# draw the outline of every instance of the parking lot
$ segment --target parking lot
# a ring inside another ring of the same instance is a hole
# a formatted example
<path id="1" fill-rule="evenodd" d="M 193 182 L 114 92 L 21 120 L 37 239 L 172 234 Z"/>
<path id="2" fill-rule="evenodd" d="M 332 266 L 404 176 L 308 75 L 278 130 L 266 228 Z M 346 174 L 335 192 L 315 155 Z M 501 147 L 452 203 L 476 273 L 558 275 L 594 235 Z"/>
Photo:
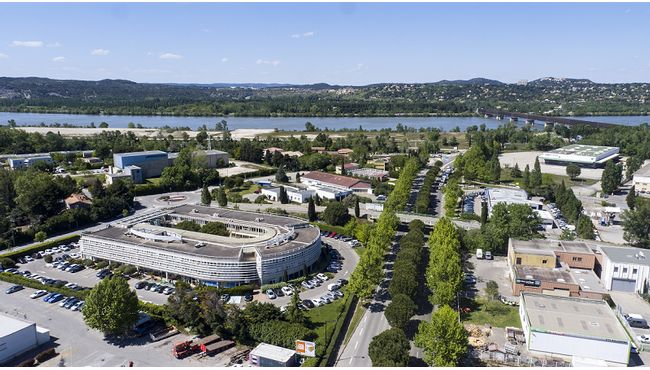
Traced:
<path id="1" fill-rule="evenodd" d="M 614 302 L 621 307 L 623 314 L 637 314 L 643 316 L 646 320 L 650 320 L 650 304 L 634 293 L 611 291 L 609 293 Z M 633 329 L 636 335 L 650 335 L 650 329 L 638 328 L 634 327 Z"/>
<path id="2" fill-rule="evenodd" d="M 332 283 L 341 278 L 349 280 L 351 274 L 358 262 L 359 258 L 358 254 L 347 243 L 334 239 L 326 237 L 322 237 L 323 242 L 330 244 L 332 248 L 338 251 L 342 258 L 342 267 L 337 273 L 332 273 L 333 277 L 316 288 L 310 289 L 301 288 L 300 296 L 301 300 L 312 299 L 316 299 L 328 293 L 327 285 Z M 259 294 L 255 295 L 255 299 L 261 302 L 269 302 L 279 306 L 284 306 L 289 304 L 291 300 L 291 296 L 285 296 L 274 299 L 269 299 L 267 295 L 263 292 Z"/>
<path id="3" fill-rule="evenodd" d="M 485 289 L 487 282 L 492 280 L 498 283 L 499 293 L 503 296 L 512 297 L 511 281 L 510 280 L 506 257 L 498 256 L 493 257 L 493 260 L 477 259 L 474 252 L 468 260 L 474 267 L 474 274 L 477 280 L 476 287 L 479 295 L 485 295 Z"/>
<path id="4" fill-rule="evenodd" d="M 77 367 L 88 366 L 96 367 L 103 366 L 117 367 L 126 365 L 129 361 L 133 361 L 135 366 L 219 366 L 217 358 L 208 358 L 199 359 L 194 357 L 181 360 L 175 359 L 171 353 L 171 344 L 182 340 L 186 337 L 180 334 L 159 342 L 151 343 L 144 337 L 113 344 L 106 340 L 100 332 L 88 328 L 83 321 L 82 313 L 78 311 L 72 311 L 62 308 L 57 304 L 49 304 L 39 299 L 28 298 L 36 290 L 29 288 L 11 294 L 4 294 L 5 290 L 13 284 L 0 281 L 0 312 L 21 319 L 34 322 L 38 325 L 50 330 L 50 334 L 60 355 L 46 362 L 43 366 L 73 366 Z"/>

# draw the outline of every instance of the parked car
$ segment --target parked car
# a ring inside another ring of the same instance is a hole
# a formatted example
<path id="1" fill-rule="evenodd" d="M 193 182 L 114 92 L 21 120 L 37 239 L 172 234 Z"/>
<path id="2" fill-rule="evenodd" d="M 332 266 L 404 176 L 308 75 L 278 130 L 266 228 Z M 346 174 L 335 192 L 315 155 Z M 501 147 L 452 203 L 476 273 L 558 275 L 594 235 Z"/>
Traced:
<path id="1" fill-rule="evenodd" d="M 315 287 L 308 281 L 304 281 L 301 283 L 301 287 L 302 286 L 307 289 L 312 289 Z"/>
<path id="2" fill-rule="evenodd" d="M 20 285 L 15 285 L 10 287 L 4 292 L 7 294 L 11 294 L 24 289 L 24 287 Z"/>
<path id="3" fill-rule="evenodd" d="M 326 275 L 322 273 L 320 273 L 315 276 L 320 280 L 324 282 L 325 281 L 329 280 L 329 277 Z"/>
<path id="4" fill-rule="evenodd" d="M 53 304 L 65 298 L 66 297 L 61 294 L 57 293 L 48 300 L 47 303 Z"/>
<path id="5" fill-rule="evenodd" d="M 311 299 L 311 301 L 314 306 L 314 307 L 318 307 L 324 304 L 319 298 L 314 298 L 316 299 Z"/>
<path id="6" fill-rule="evenodd" d="M 244 300 L 247 302 L 251 302 L 253 299 L 253 295 L 250 293 L 246 293 L 244 296 Z"/>
<path id="7" fill-rule="evenodd" d="M 35 299 L 43 296 L 49 293 L 45 290 L 38 290 L 36 291 L 30 295 L 31 300 L 32 299 Z"/>
<path id="8" fill-rule="evenodd" d="M 77 299 L 78 298 L 72 297 L 68 297 L 64 299 L 59 303 L 60 308 L 61 307 L 63 307 L 68 303 Z"/>
<path id="9" fill-rule="evenodd" d="M 492 253 L 490 251 L 486 251 L 484 255 L 486 260 L 492 260 L 493 258 Z"/>
<path id="10" fill-rule="evenodd" d="M 273 290 L 271 289 L 267 289 L 266 291 L 266 295 L 267 295 L 269 299 L 276 299 L 277 297 Z"/>
<path id="11" fill-rule="evenodd" d="M 473 275 L 469 274 L 465 274 L 463 281 L 468 284 L 476 284 L 476 279 Z"/>
<path id="12" fill-rule="evenodd" d="M 30 256 L 25 256 L 24 260 L 27 262 L 32 262 L 35 260 Z"/>
<path id="13" fill-rule="evenodd" d="M 146 288 L 147 283 L 143 281 L 141 281 L 137 282 L 134 286 L 135 288 L 139 290 L 144 288 L 145 286 Z"/>
<path id="14" fill-rule="evenodd" d="M 228 294 L 222 294 L 220 298 L 222 302 L 228 302 L 230 299 L 230 295 Z"/>
<path id="15" fill-rule="evenodd" d="M 637 336 L 638 341 L 644 344 L 650 344 L 650 335 L 649 335 L 646 334 Z"/>
<path id="16" fill-rule="evenodd" d="M 277 288 L 273 289 L 273 290 L 277 297 L 284 297 L 284 292 L 283 294 L 282 289 L 278 288 Z"/>
<path id="17" fill-rule="evenodd" d="M 293 290 L 292 288 L 288 286 L 285 286 L 281 288 L 281 290 L 285 295 L 290 296 L 293 294 Z"/>
<path id="18" fill-rule="evenodd" d="M 308 299 L 302 301 L 302 304 L 308 308 L 314 308 L 315 306 L 312 300 Z"/>
<path id="19" fill-rule="evenodd" d="M 103 276 L 111 272 L 107 269 L 103 269 L 96 273 L 96 277 L 99 277 L 101 280 L 102 276 Z"/>
<path id="20" fill-rule="evenodd" d="M 81 309 L 86 301 L 81 300 L 72 305 L 70 309 L 73 311 L 76 311 L 81 310 Z"/>
<path id="21" fill-rule="evenodd" d="M 347 284 L 348 284 L 348 280 L 341 278 L 337 280 L 337 283 L 342 286 L 343 286 Z"/>
<path id="22" fill-rule="evenodd" d="M 334 295 L 335 296 L 339 298 L 343 298 L 344 297 L 344 293 L 341 290 L 337 290 L 332 292 Z"/>
<path id="23" fill-rule="evenodd" d="M 173 287 L 168 287 L 170 286 L 166 287 L 165 288 L 162 293 L 166 295 L 171 295 L 175 290 L 175 288 Z"/>

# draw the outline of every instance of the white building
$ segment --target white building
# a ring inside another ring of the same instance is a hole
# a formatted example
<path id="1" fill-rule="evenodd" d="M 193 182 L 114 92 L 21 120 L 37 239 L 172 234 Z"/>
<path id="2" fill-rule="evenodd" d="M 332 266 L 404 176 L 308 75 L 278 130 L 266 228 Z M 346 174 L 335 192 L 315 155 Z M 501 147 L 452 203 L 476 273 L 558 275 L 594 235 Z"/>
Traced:
<path id="1" fill-rule="evenodd" d="M 529 206 L 534 210 L 542 210 L 542 203 L 528 199 L 528 194 L 524 189 L 510 188 L 487 188 L 485 191 L 485 195 L 487 203 L 489 216 L 490 214 L 491 216 L 493 207 L 498 203 L 513 204 L 524 204 Z"/>
<path id="2" fill-rule="evenodd" d="M 619 156 L 619 148 L 615 147 L 575 144 L 574 144 L 543 153 L 538 157 L 547 164 L 566 165 L 570 163 L 585 167 L 602 167 L 607 161 L 615 159 Z"/>
<path id="3" fill-rule="evenodd" d="M 598 246 L 603 256 L 602 261 L 601 281 L 605 287 L 609 290 L 632 292 L 643 292 L 650 281 L 650 261 L 649 257 L 650 251 L 638 248 L 630 247 Z"/>
<path id="4" fill-rule="evenodd" d="M 49 330 L 39 327 L 34 323 L 30 323 L 0 314 L 0 365 L 4 365 L 16 357 L 45 343 L 50 342 Z"/>
<path id="5" fill-rule="evenodd" d="M 100 259 L 127 264 L 196 282 L 225 287 L 257 282 L 264 284 L 280 282 L 287 275 L 291 278 L 299 276 L 305 267 L 310 268 L 321 255 L 320 230 L 303 220 L 290 217 L 195 205 L 183 205 L 172 208 L 124 219 L 119 223 L 94 232 L 83 233 L 80 241 L 82 258 Z M 200 225 L 210 222 L 222 222 L 229 232 L 229 236 L 221 236 L 179 229 L 173 226 L 182 221 L 193 221 Z"/>
<path id="6" fill-rule="evenodd" d="M 523 292 L 520 297 L 519 313 L 526 342 L 527 349 L 532 352 L 537 352 L 553 356 L 565 356 L 574 362 L 583 362 L 601 363 L 614 366 L 628 366 L 630 350 L 630 342 L 626 331 L 613 312 L 605 301 L 581 298 L 559 297 L 551 295 Z"/>
<path id="7" fill-rule="evenodd" d="M 303 203 L 307 202 L 310 198 L 317 193 L 313 190 L 301 189 L 293 187 L 288 186 L 284 186 L 285 190 L 287 193 L 287 197 L 290 202 Z M 272 188 L 261 188 L 261 195 L 266 196 L 270 200 L 275 201 L 279 201 L 280 191 L 280 187 L 276 187 Z"/>
<path id="8" fill-rule="evenodd" d="M 52 164 L 54 162 L 50 154 L 44 154 L 46 155 L 30 156 L 24 156 L 13 158 L 8 159 L 8 162 L 12 170 L 18 170 L 16 169 L 26 168 L 30 167 L 35 164 L 41 162 L 48 164 Z"/>
<path id="9" fill-rule="evenodd" d="M 634 173 L 633 178 L 633 184 L 636 191 L 642 194 L 650 194 L 650 162 Z"/>
<path id="10" fill-rule="evenodd" d="M 249 359 L 251 366 L 264 367 L 289 367 L 296 366 L 296 351 L 294 350 L 265 343 L 261 343 L 250 352 Z"/>
<path id="11" fill-rule="evenodd" d="M 306 174 L 301 177 L 301 183 L 305 184 L 312 190 L 317 190 L 320 188 L 326 188 L 335 189 L 341 192 L 368 193 L 372 194 L 372 188 L 369 182 L 350 177 L 338 175 L 317 171 L 313 171 Z"/>

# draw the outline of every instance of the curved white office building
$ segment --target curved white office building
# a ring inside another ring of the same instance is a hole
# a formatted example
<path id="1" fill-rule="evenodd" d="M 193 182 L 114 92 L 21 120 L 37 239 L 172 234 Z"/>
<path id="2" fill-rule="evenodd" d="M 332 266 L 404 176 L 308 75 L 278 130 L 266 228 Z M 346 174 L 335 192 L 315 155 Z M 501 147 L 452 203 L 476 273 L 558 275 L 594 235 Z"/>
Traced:
<path id="1" fill-rule="evenodd" d="M 300 275 L 305 267 L 309 268 L 320 258 L 321 244 L 319 229 L 300 219 L 234 210 L 193 205 L 184 205 L 166 210 L 155 211 L 147 215 L 127 218 L 115 226 L 110 226 L 102 230 L 83 234 L 81 238 L 81 253 L 84 258 L 100 259 L 129 264 L 142 268 L 201 282 L 208 285 L 231 286 L 248 283 L 266 284 L 281 281 L 285 275 L 292 277 Z M 226 237 L 178 229 L 172 226 L 184 220 L 191 220 L 201 225 L 214 221 L 224 223 L 231 235 Z"/>

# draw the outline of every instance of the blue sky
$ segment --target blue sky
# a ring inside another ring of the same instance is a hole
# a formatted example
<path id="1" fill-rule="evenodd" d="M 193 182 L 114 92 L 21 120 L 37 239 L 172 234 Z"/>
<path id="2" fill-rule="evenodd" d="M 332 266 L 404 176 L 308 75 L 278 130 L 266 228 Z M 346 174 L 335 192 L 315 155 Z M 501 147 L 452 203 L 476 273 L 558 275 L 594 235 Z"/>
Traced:
<path id="1" fill-rule="evenodd" d="M 491 78 L 509 82 L 548 76 L 586 78 L 599 82 L 650 82 L 650 4 L 554 3 L 496 3 L 418 3 L 402 4 L 380 3 L 199 3 L 189 4 L 167 3 L 26 3 L 0 3 L 1 30 L 0 35 L 0 76 L 34 76 L 77 79 L 121 78 L 141 82 L 186 82 L 199 83 L 232 82 L 326 83 L 359 85 L 382 82 L 429 82 L 444 79 Z"/>

